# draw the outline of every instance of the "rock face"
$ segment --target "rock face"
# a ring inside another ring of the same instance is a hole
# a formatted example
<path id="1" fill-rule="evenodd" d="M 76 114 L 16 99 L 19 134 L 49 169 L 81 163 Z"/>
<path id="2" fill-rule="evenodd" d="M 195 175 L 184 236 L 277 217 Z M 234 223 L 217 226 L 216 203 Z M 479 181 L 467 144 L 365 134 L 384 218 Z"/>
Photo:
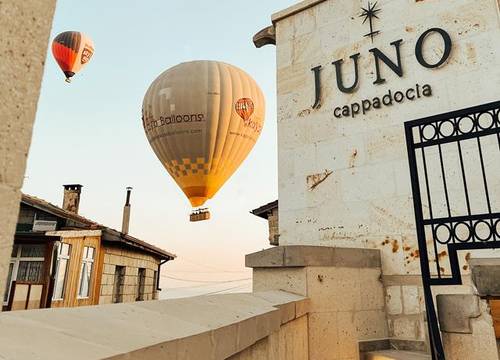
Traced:
<path id="1" fill-rule="evenodd" d="M 0 123 L 0 258 L 0 289 L 4 290 L 6 278 L 21 195 L 20 190 L 23 180 L 34 120 L 48 44 L 49 36 L 56 0 L 29 0 L 23 1 L 5 0 L 0 2 L 0 77 L 0 112 L 2 116 Z"/>

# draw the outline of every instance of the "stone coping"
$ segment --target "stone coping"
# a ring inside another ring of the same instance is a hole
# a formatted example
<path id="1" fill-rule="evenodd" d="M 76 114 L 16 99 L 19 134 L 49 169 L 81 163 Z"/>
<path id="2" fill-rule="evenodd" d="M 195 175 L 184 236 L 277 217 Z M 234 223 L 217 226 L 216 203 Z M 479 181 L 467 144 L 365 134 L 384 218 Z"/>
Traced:
<path id="1" fill-rule="evenodd" d="M 490 296 L 500 296 L 500 258 L 474 258 L 469 260 L 469 264 L 471 269 L 472 279 L 478 295 L 483 297 Z"/>
<path id="2" fill-rule="evenodd" d="M 271 19 L 273 23 L 274 24 L 279 21 L 287 17 L 288 17 L 305 10 L 318 4 L 327 0 L 303 0 L 296 4 L 289 7 L 285 9 L 272 14 Z"/>
<path id="3" fill-rule="evenodd" d="M 292 267 L 319 266 L 351 267 L 354 268 L 377 268 L 381 266 L 380 250 L 376 249 L 350 248 L 329 247 L 323 246 L 292 245 L 282 246 L 274 247 L 246 255 L 245 260 L 246 267 L 259 268 Z"/>
<path id="4" fill-rule="evenodd" d="M 280 328 L 282 324 L 308 313 L 308 298 L 281 291 L 262 292 L 191 297 L 179 299 L 103 305 L 83 307 L 17 311 L 0 313 L 0 358 L 12 360 L 39 359 L 63 360 L 128 359 L 223 359 L 241 351 Z"/>
<path id="5" fill-rule="evenodd" d="M 453 333 L 472 334 L 472 328 L 470 323 L 470 319 L 479 317 L 481 314 L 479 303 L 479 297 L 471 294 L 440 294 L 436 296 L 439 325 L 442 332 Z"/>

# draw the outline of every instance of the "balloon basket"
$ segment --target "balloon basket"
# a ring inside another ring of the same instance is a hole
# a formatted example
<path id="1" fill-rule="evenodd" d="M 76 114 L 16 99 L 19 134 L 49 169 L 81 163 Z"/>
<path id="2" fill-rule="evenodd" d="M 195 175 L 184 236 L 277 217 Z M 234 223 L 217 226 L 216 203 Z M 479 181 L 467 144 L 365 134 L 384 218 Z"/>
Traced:
<path id="1" fill-rule="evenodd" d="M 203 208 L 199 209 L 194 209 L 190 215 L 190 221 L 193 222 L 208 220 L 210 219 L 210 213 L 208 209 L 206 208 Z"/>

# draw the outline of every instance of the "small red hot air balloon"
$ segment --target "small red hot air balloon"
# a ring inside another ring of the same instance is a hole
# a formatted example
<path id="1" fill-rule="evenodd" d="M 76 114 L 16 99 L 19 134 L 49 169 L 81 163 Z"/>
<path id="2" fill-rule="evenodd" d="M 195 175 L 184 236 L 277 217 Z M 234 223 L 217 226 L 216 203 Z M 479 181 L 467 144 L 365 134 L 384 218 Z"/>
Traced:
<path id="1" fill-rule="evenodd" d="M 71 82 L 70 78 L 76 74 L 80 69 L 88 63 L 94 52 L 94 46 L 92 40 L 83 33 L 74 31 L 68 31 L 61 33 L 55 37 L 52 43 L 52 52 L 55 59 L 66 77 L 66 81 Z"/>
<path id="2" fill-rule="evenodd" d="M 240 98 L 235 104 L 235 109 L 238 115 L 245 121 L 247 121 L 253 113 L 254 111 L 254 105 L 253 101 L 249 98 Z"/>

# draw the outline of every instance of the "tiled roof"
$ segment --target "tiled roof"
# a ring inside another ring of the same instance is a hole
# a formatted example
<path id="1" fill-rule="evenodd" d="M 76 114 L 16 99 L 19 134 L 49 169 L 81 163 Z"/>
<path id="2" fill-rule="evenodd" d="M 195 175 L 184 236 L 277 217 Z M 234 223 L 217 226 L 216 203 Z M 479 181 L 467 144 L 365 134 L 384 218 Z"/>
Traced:
<path id="1" fill-rule="evenodd" d="M 127 234 L 124 234 L 116 230 L 103 225 L 77 214 L 65 210 L 51 203 L 37 197 L 29 195 L 23 193 L 22 196 L 21 202 L 47 212 L 60 217 L 71 220 L 78 224 L 83 229 L 90 229 L 103 230 L 103 240 L 105 241 L 121 243 L 130 246 L 141 249 L 146 252 L 155 254 L 161 256 L 162 258 L 171 260 L 175 258 L 176 255 Z"/>
<path id="2" fill-rule="evenodd" d="M 250 213 L 251 213 L 259 217 L 266 219 L 268 218 L 268 213 L 273 210 L 273 209 L 278 208 L 278 199 L 274 201 L 266 204 L 260 207 L 250 211 Z"/>

